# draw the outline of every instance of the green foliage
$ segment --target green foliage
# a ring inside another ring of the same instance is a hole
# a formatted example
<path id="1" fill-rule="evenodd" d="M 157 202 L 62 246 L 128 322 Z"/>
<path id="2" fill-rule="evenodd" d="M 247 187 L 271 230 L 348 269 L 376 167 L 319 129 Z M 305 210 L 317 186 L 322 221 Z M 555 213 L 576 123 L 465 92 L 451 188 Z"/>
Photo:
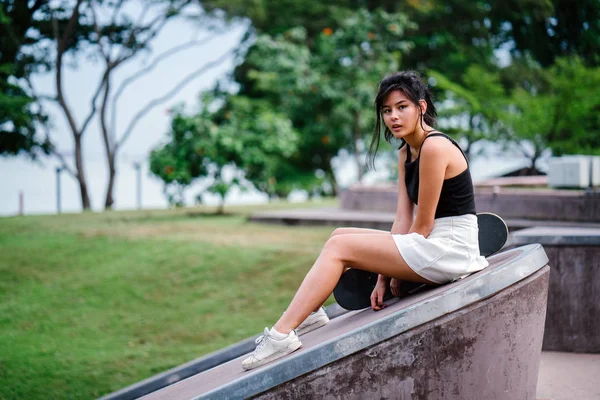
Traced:
<path id="1" fill-rule="evenodd" d="M 39 62 L 19 52 L 24 44 L 26 32 L 33 24 L 31 17 L 32 12 L 27 6 L 26 2 L 13 2 L 1 1 L 0 6 L 0 56 L 0 156 L 26 153 L 35 158 L 38 153 L 48 153 L 50 146 L 48 142 L 41 139 L 36 135 L 36 123 L 45 123 L 47 118 L 34 107 L 34 99 L 19 86 L 19 80 L 27 75 L 26 69 Z"/>
<path id="2" fill-rule="evenodd" d="M 523 59 L 504 68 L 490 71 L 474 65 L 467 69 L 461 79 L 464 85 L 452 81 L 438 71 L 430 71 L 430 76 L 436 79 L 436 86 L 446 91 L 445 97 L 450 100 L 440 108 L 440 126 L 446 131 L 468 141 L 467 154 L 471 145 L 480 140 L 501 141 L 509 148 L 517 149 L 530 159 L 532 169 L 544 150 L 551 149 L 555 155 L 568 154 L 600 154 L 600 118 L 598 112 L 600 108 L 600 95 L 596 89 L 600 84 L 600 67 L 587 67 L 579 57 L 557 59 L 554 65 L 544 68 L 530 59 Z"/>
<path id="3" fill-rule="evenodd" d="M 10 73 L 11 69 L 8 65 L 0 65 L 0 155 L 15 155 L 25 151 L 34 157 L 40 149 L 46 152 L 48 151 L 48 144 L 42 142 L 36 137 L 35 122 L 44 120 L 43 116 L 35 112 L 32 106 L 33 99 L 26 94 L 18 85 L 11 83 Z"/>
<path id="4" fill-rule="evenodd" d="M 223 149 L 217 156 L 224 156 L 231 160 L 244 174 L 244 178 L 251 182 L 257 189 L 272 196 L 277 195 L 287 195 L 291 189 L 295 188 L 294 183 L 285 180 L 292 178 L 283 174 L 287 160 L 297 152 L 299 139 L 298 133 L 293 129 L 291 121 L 283 114 L 273 110 L 268 102 L 252 100 L 242 96 L 232 96 L 227 99 L 227 103 L 223 115 L 224 119 L 219 128 L 218 136 Z"/>
<path id="5" fill-rule="evenodd" d="M 150 170 L 165 182 L 166 193 L 174 187 L 179 188 L 171 203 L 179 204 L 183 202 L 181 190 L 198 178 L 207 178 L 213 182 L 206 190 L 220 196 L 223 204 L 228 192 L 234 187 L 243 188 L 243 179 L 253 184 L 257 189 L 270 195 L 289 193 L 293 186 L 286 182 L 281 172 L 285 170 L 286 160 L 297 151 L 298 135 L 286 117 L 272 110 L 266 101 L 252 101 L 242 96 L 230 96 L 226 100 L 205 94 L 199 113 L 191 116 L 184 115 L 181 110 L 175 112 L 171 123 L 170 141 L 150 154 Z M 232 174 L 231 178 L 224 171 L 227 166 Z"/>
<path id="6" fill-rule="evenodd" d="M 511 53 L 516 58 L 530 56 L 543 66 L 548 67 L 554 64 L 557 59 L 568 57 L 580 57 L 588 66 L 598 66 L 600 62 L 600 7 L 600 3 L 596 0 L 588 0 L 578 1 L 576 5 L 565 0 L 511 0 L 502 2 L 491 2 L 490 20 L 497 28 L 495 33 L 500 43 L 507 43 L 511 45 Z"/>
<path id="7" fill-rule="evenodd" d="M 439 108 L 439 126 L 443 131 L 467 142 L 465 152 L 470 159 L 472 155 L 472 145 L 481 140 L 495 141 L 500 139 L 503 131 L 502 120 L 503 110 L 507 102 L 507 97 L 500 80 L 500 75 L 498 71 L 489 71 L 478 65 L 470 65 L 461 77 L 462 85 L 451 80 L 440 72 L 431 70 L 427 74 L 435 80 L 435 86 L 438 90 L 443 90 L 445 100 Z"/>
<path id="8" fill-rule="evenodd" d="M 586 67 L 581 59 L 574 57 L 558 59 L 550 68 L 538 70 L 540 84 L 532 86 L 530 81 L 518 87 L 512 92 L 510 112 L 506 114 L 505 120 L 510 129 L 510 140 L 528 140 L 534 144 L 538 152 L 549 147 L 555 155 L 580 153 L 587 154 L 600 154 L 600 94 L 597 89 L 600 85 L 600 67 Z"/>
<path id="9" fill-rule="evenodd" d="M 411 26 L 406 17 L 400 14 L 391 14 L 381 11 L 370 12 L 361 9 L 337 23 L 337 29 L 327 27 L 308 45 L 309 36 L 304 28 L 296 27 L 276 36 L 264 34 L 258 36 L 255 43 L 249 50 L 244 63 L 239 70 L 244 72 L 246 79 L 240 92 L 250 97 L 264 99 L 279 111 L 287 115 L 301 134 L 300 150 L 290 160 L 294 173 L 308 176 L 322 170 L 327 187 L 335 191 L 336 185 L 330 161 L 342 148 L 354 153 L 359 153 L 358 145 L 372 129 L 374 114 L 372 104 L 379 80 L 386 74 L 398 68 L 398 59 L 410 49 L 410 44 L 402 39 L 406 28 Z M 325 189 L 321 182 L 306 180 L 311 185 L 303 188 L 309 191 L 319 191 Z"/>
<path id="10" fill-rule="evenodd" d="M 252 23 L 254 29 L 260 33 L 272 35 L 282 34 L 291 28 L 300 26 L 305 28 L 310 39 L 318 35 L 324 27 L 336 28 L 336 14 L 358 8 L 360 4 L 351 4 L 359 2 L 344 0 L 331 0 L 325 2 L 321 0 L 227 0 L 202 0 L 202 7 L 209 12 L 223 11 L 231 18 L 239 17 L 248 18 Z"/>

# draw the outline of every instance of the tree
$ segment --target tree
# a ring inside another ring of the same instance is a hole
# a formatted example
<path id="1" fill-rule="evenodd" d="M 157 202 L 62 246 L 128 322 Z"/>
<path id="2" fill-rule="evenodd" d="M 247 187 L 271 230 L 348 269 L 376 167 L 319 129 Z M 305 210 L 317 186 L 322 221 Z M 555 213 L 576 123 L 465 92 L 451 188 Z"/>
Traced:
<path id="1" fill-rule="evenodd" d="M 404 14 L 389 14 L 380 10 L 369 12 L 363 8 L 342 21 L 338 29 L 330 35 L 325 34 L 318 39 L 314 53 L 314 63 L 324 69 L 323 75 L 329 78 L 324 82 L 330 87 L 326 90 L 330 93 L 333 106 L 329 117 L 325 120 L 331 131 L 339 131 L 344 133 L 344 142 L 341 146 L 355 156 L 358 172 L 358 180 L 361 181 L 366 171 L 364 157 L 366 147 L 363 142 L 370 134 L 375 121 L 375 112 L 372 105 L 378 82 L 384 76 L 399 68 L 401 55 L 410 53 L 413 44 L 403 39 L 405 30 L 413 27 Z"/>
<path id="2" fill-rule="evenodd" d="M 43 59 L 37 58 L 37 54 L 25 55 L 21 53 L 22 47 L 37 41 L 28 31 L 36 30 L 37 24 L 33 17 L 34 13 L 46 6 L 47 1 L 29 2 L 25 1 L 17 2 L 2 0 L 0 4 L 0 149 L 0 155 L 16 155 L 20 153 L 26 153 L 35 158 L 38 153 L 48 153 L 51 149 L 50 143 L 36 135 L 36 124 L 46 122 L 46 117 L 35 106 L 35 101 L 19 83 L 22 79 L 27 79 L 32 68 L 43 63 Z"/>
<path id="3" fill-rule="evenodd" d="M 78 181 L 84 210 L 91 207 L 88 191 L 81 142 L 91 123 L 97 118 L 102 135 L 108 170 L 108 179 L 104 204 L 106 208 L 111 208 L 114 202 L 113 191 L 116 175 L 116 162 L 118 153 L 133 132 L 138 122 L 155 107 L 170 99 L 191 81 L 230 57 L 234 53 L 230 51 L 200 66 L 197 70 L 185 77 L 170 91 L 144 105 L 124 129 L 119 129 L 115 123 L 119 97 L 132 82 L 144 76 L 160 62 L 177 53 L 203 44 L 217 36 L 212 35 L 204 39 L 193 39 L 186 43 L 180 44 L 157 56 L 149 65 L 128 78 L 115 88 L 114 74 L 119 68 L 150 49 L 153 41 L 169 21 L 177 18 L 203 24 L 205 28 L 212 30 L 224 27 L 218 17 L 205 13 L 197 7 L 193 7 L 194 0 L 145 0 L 140 2 L 141 10 L 138 14 L 128 1 L 89 0 L 31 1 L 16 2 L 4 0 L 3 7 L 19 18 L 11 24 L 8 37 L 14 37 L 6 57 L 10 56 L 17 61 L 16 76 L 24 78 L 25 84 L 19 84 L 35 102 L 42 116 L 44 101 L 55 102 L 64 115 L 73 139 L 74 167 L 57 151 L 53 152 L 60 160 L 64 169 Z M 79 119 L 74 113 L 63 88 L 67 66 L 74 55 L 102 61 L 102 68 L 96 90 L 91 95 L 89 111 Z M 56 92 L 49 95 L 39 95 L 29 80 L 30 74 L 52 69 L 55 74 Z M 45 125 L 47 147 L 53 150 L 52 131 Z M 2 38 L 4 44 L 8 39 Z"/>
<path id="4" fill-rule="evenodd" d="M 183 204 L 183 192 L 195 179 L 206 178 L 212 183 L 205 189 L 222 197 L 217 213 L 222 213 L 227 194 L 234 187 L 243 187 L 246 180 L 259 190 L 274 197 L 294 184 L 284 179 L 290 176 L 281 172 L 286 169 L 287 159 L 297 152 L 298 134 L 292 127 L 291 121 L 284 116 L 274 111 L 267 102 L 251 100 L 242 96 L 230 96 L 224 99 L 205 94 L 200 109 L 197 115 L 187 116 L 179 110 L 173 116 L 169 141 L 151 153 L 151 172 L 165 182 L 165 191 L 174 204 Z M 226 167 L 232 176 L 225 177 Z M 168 195 L 175 190 L 176 196 Z"/>
<path id="5" fill-rule="evenodd" d="M 36 134 L 36 122 L 44 122 L 47 118 L 34 109 L 33 99 L 19 86 L 10 82 L 13 75 L 11 72 L 12 68 L 9 64 L 0 65 L 0 155 L 16 155 L 22 152 L 26 153 L 35 158 L 38 152 L 48 153 L 50 150 L 50 144 L 46 141 L 40 140 Z"/>
<path id="6" fill-rule="evenodd" d="M 57 100 L 66 117 L 74 139 L 77 171 L 82 193 L 84 208 L 89 208 L 81 151 L 81 138 L 92 119 L 99 110 L 99 121 L 105 148 L 109 176 L 105 199 L 105 208 L 111 208 L 114 202 L 113 191 L 116 174 L 116 158 L 119 150 L 130 136 L 139 120 L 156 106 L 169 99 L 194 78 L 228 58 L 231 53 L 227 53 L 219 58 L 202 66 L 184 78 L 170 91 L 163 96 L 152 100 L 143 106 L 119 136 L 115 124 L 118 98 L 128 84 L 144 75 L 158 63 L 174 53 L 205 42 L 197 40 L 175 47 L 160 55 L 146 68 L 124 81 L 113 95 L 112 90 L 112 76 L 117 68 L 149 48 L 151 42 L 171 19 L 183 16 L 186 8 L 191 4 L 193 0 L 166 0 L 146 2 L 139 16 L 133 17 L 123 9 L 123 1 L 114 2 L 88 1 L 84 4 L 79 0 L 71 11 L 70 24 L 62 30 L 54 23 L 54 33 L 57 49 L 55 63 L 57 94 Z M 90 110 L 82 125 L 77 124 L 63 93 L 62 87 L 63 75 L 63 59 L 69 49 L 68 44 L 72 42 L 87 45 L 90 53 L 103 61 L 104 67 L 99 83 L 91 101 Z M 89 31 L 88 37 L 81 38 L 79 31 Z M 110 19 L 101 19 L 100 15 L 109 15 Z M 109 122 L 109 112 L 113 115 Z"/>
<path id="7" fill-rule="evenodd" d="M 463 85 L 452 81 L 443 74 L 437 71 L 429 70 L 428 74 L 435 82 L 435 88 L 439 91 L 444 91 L 443 97 L 447 100 L 440 104 L 439 111 L 439 126 L 444 132 L 463 140 L 467 144 L 462 148 L 469 159 L 473 159 L 473 145 L 481 140 L 494 141 L 500 140 L 504 131 L 502 116 L 503 109 L 507 103 L 507 96 L 501 83 L 499 71 L 488 71 L 479 65 L 471 65 L 461 78 Z"/>
<path id="8" fill-rule="evenodd" d="M 490 17 L 496 27 L 496 35 L 500 44 L 510 44 L 511 52 L 515 58 L 530 56 L 544 67 L 548 67 L 554 64 L 555 60 L 561 58 L 578 56 L 587 66 L 598 66 L 600 62 L 600 27 L 597 22 L 600 18 L 600 3 L 596 0 L 588 0 L 578 1 L 576 7 L 571 2 L 563 0 L 532 0 L 527 2 L 519 0 L 512 0 L 500 2 L 491 2 Z"/>
<path id="9" fill-rule="evenodd" d="M 258 38 L 256 43 L 247 54 L 244 62 L 235 69 L 234 78 L 240 86 L 240 94 L 254 98 L 268 98 L 277 108 L 288 95 L 286 83 L 293 82 L 289 92 L 300 98 L 302 92 L 298 85 L 308 83 L 311 71 L 318 93 L 310 93 L 297 104 L 297 116 L 292 117 L 295 126 L 303 132 L 302 154 L 312 154 L 311 159 L 294 160 L 302 171 L 322 171 L 335 189 L 335 178 L 329 164 L 340 149 L 345 149 L 356 158 L 360 179 L 364 172 L 361 141 L 373 125 L 371 105 L 378 79 L 399 68 L 423 71 L 430 69 L 442 71 L 449 81 L 464 85 L 462 78 L 469 65 L 482 64 L 484 69 L 493 66 L 497 37 L 493 33 L 498 30 L 490 21 L 491 7 L 487 1 L 476 2 L 462 0 L 414 2 L 409 0 L 389 1 L 369 1 L 341 0 L 323 3 L 310 0 L 295 3 L 268 1 L 245 3 L 233 1 L 208 0 L 202 3 L 208 9 L 220 9 L 232 16 L 244 16 L 250 19 Z M 282 55 L 275 56 L 275 64 L 269 58 L 277 48 L 294 60 L 287 72 L 290 76 L 303 73 L 301 83 L 283 79 L 275 65 Z M 270 84 L 262 86 L 275 90 L 281 86 L 282 96 L 274 96 L 257 86 L 257 77 L 263 69 L 270 79 Z M 384 30 L 391 22 L 399 29 L 396 36 Z M 438 99 L 443 100 L 446 92 L 433 87 Z M 383 10 L 392 16 L 388 22 L 381 18 Z M 293 39 L 298 26 L 302 26 L 302 36 Z M 259 51 L 259 47 L 268 45 L 271 50 Z M 311 61 L 299 56 L 308 52 Z M 343 94 L 346 98 L 334 97 L 331 93 Z M 261 41 L 266 36 L 271 42 Z M 369 35 L 377 38 L 365 40 Z M 316 100 L 319 95 L 323 97 L 322 101 Z M 379 23 L 372 24 L 379 17 Z"/>
<path id="10" fill-rule="evenodd" d="M 410 45 L 401 39 L 409 23 L 403 15 L 359 10 L 337 23 L 338 29 L 326 28 L 313 40 L 312 48 L 307 45 L 308 37 L 305 28 L 294 28 L 278 36 L 259 35 L 247 54 L 244 62 L 237 71 L 243 71 L 246 78 L 239 94 L 268 101 L 275 109 L 287 115 L 301 134 L 300 150 L 290 160 L 294 173 L 305 177 L 305 190 L 335 193 L 337 184 L 330 161 L 344 148 L 356 156 L 360 177 L 364 174 L 361 144 L 372 129 L 374 113 L 372 104 L 379 80 L 390 71 L 397 69 L 399 53 L 409 51 Z"/>
<path id="11" fill-rule="evenodd" d="M 517 145 L 531 161 L 531 169 L 535 168 L 535 162 L 546 148 L 550 148 L 555 155 L 570 154 L 600 154 L 600 118 L 598 113 L 600 109 L 600 94 L 597 90 L 600 84 L 600 67 L 587 68 L 579 57 L 557 59 L 555 64 L 546 69 L 538 69 L 540 85 L 524 85 L 517 87 L 512 91 L 509 108 L 504 119 L 509 129 L 508 139 L 519 144 L 526 141 L 534 146 L 529 152 L 525 146 Z"/>

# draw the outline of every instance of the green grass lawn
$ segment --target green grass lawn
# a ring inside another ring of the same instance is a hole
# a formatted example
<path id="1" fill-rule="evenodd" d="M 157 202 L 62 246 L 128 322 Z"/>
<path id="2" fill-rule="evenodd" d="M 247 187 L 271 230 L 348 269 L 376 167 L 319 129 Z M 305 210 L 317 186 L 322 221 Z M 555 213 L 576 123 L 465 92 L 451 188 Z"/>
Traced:
<path id="1" fill-rule="evenodd" d="M 266 206 L 229 207 L 227 216 L 214 216 L 210 208 L 202 207 L 171 210 L 92 213 L 68 215 L 0 218 L 0 399 L 89 399 L 101 396 L 256 334 L 279 318 L 331 231 L 331 227 L 290 227 L 250 223 L 245 220 L 249 211 L 263 209 L 335 206 L 334 200 L 324 202 L 299 204 L 278 203 Z"/>

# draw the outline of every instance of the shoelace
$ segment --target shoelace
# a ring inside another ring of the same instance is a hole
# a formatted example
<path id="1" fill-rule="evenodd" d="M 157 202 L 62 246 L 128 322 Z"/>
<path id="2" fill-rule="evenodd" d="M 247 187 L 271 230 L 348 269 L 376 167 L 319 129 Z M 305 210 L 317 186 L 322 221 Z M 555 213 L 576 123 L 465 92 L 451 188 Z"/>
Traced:
<path id="1" fill-rule="evenodd" d="M 255 340 L 255 344 L 257 344 L 255 351 L 257 351 L 264 346 L 267 341 L 266 339 L 271 337 L 269 328 L 265 326 L 263 334 L 261 335 L 256 339 Z"/>
<path id="2" fill-rule="evenodd" d="M 254 343 L 258 345 L 255 351 L 258 351 L 266 342 L 267 341 L 263 339 L 267 339 L 265 338 L 270 337 L 270 333 L 268 328 L 266 327 L 265 326 L 263 334 L 258 337 L 255 341 L 256 342 Z"/>

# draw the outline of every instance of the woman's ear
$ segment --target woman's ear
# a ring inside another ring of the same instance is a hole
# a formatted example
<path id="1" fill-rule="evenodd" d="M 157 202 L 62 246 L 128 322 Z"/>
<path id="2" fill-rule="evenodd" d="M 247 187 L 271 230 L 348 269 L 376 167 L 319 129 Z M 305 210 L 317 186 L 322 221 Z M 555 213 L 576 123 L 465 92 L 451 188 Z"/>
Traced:
<path id="1" fill-rule="evenodd" d="M 426 100 L 423 100 L 423 99 L 419 101 L 419 104 L 421 108 L 422 114 L 425 115 L 426 113 L 427 108 L 427 104 Z"/>

